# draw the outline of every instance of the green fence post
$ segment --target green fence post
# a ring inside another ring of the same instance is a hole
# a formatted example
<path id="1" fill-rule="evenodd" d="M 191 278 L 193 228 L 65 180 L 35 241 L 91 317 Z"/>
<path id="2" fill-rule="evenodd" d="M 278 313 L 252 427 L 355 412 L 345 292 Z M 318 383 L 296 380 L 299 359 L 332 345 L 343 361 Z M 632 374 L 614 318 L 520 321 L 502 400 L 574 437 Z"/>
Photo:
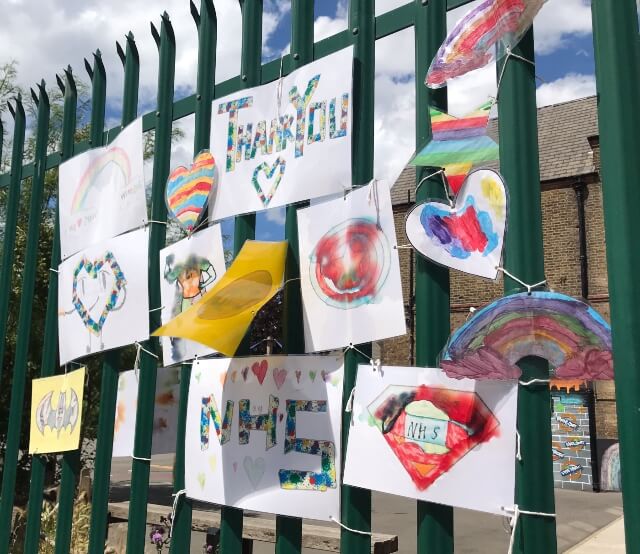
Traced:
<path id="1" fill-rule="evenodd" d="M 285 270 L 285 277 L 283 323 L 283 352 L 289 354 L 304 354 L 304 341 L 299 261 L 297 210 L 308 205 L 308 202 L 286 206 L 285 237 L 288 242 L 288 249 Z M 314 0 L 291 0 L 291 24 L 292 34 L 290 51 L 292 70 L 313 61 L 314 25 Z M 302 542 L 302 518 L 276 516 L 276 554 L 295 554 L 301 552 Z"/>
<path id="2" fill-rule="evenodd" d="M 416 366 L 436 367 L 437 358 L 448 337 L 450 330 L 450 301 L 449 270 L 433 263 L 418 254 L 416 258 L 415 299 Z M 430 105 L 442 110 L 447 111 L 447 95 L 446 88 L 431 90 L 423 82 L 432 59 L 446 36 L 446 0 L 415 0 L 415 75 L 416 97 L 416 148 L 422 147 L 431 136 Z M 419 553 L 439 554 L 454 553 L 453 531 L 453 508 L 446 505 L 417 501 L 417 547 Z M 442 175 L 435 175 L 423 182 L 424 178 L 441 168 L 416 168 L 416 185 L 421 184 L 415 193 L 417 203 L 433 198 L 444 198 Z"/>
<path id="3" fill-rule="evenodd" d="M 638 533 L 640 526 L 640 477 L 637 471 L 640 466 L 640 346 L 640 292 L 636 284 L 640 267 L 640 253 L 635 243 L 637 218 L 635 208 L 640 200 L 640 192 L 637 185 L 640 166 L 638 131 L 640 127 L 640 115 L 636 103 L 640 97 L 640 57 L 636 5 L 633 0 L 620 0 L 612 1 L 592 0 L 592 7 L 598 100 L 601 158 L 601 170 L 607 247 L 608 274 L 614 354 L 616 391 L 626 546 L 626 553 L 635 554 L 640 552 Z"/>
<path id="4" fill-rule="evenodd" d="M 33 455 L 27 515 L 27 521 L 24 550 L 25 554 L 37 554 L 39 550 L 44 481 L 47 460 L 45 456 Z M 58 276 L 56 272 L 50 270 L 42 356 L 41 377 L 48 377 L 55 373 L 57 357 L 58 339 L 57 330 Z M 75 129 L 75 118 L 76 102 L 75 83 L 69 86 L 69 93 L 65 93 L 65 87 L 57 76 L 58 83 L 65 97 L 65 106 L 63 126 L 63 144 L 65 139 L 64 134 L 67 130 L 68 120 L 71 120 L 71 152 L 73 148 L 73 133 Z M 56 269 L 60 262 L 60 251 L 58 209 L 56 205 L 53 242 L 51 255 L 50 268 Z M 58 509 L 58 525 L 62 515 Z M 58 548 L 58 540 L 55 547 Z"/>
<path id="5" fill-rule="evenodd" d="M 194 156 L 210 146 L 212 103 L 214 94 L 215 82 L 217 32 L 217 19 L 212 0 L 201 0 L 199 14 L 192 0 L 191 9 L 198 31 L 198 63 L 196 93 L 194 150 Z M 176 445 L 174 467 L 174 479 L 173 490 L 175 494 L 185 489 L 185 443 L 187 410 L 192 364 L 188 363 L 181 366 L 180 381 L 180 391 Z M 181 554 L 191 549 L 192 501 L 184 496 L 178 500 L 173 523 L 173 532 L 170 545 L 170 554 Z"/>
<path id="6" fill-rule="evenodd" d="M 498 72 L 504 71 L 499 92 L 500 167 L 509 190 L 509 218 L 512 223 L 506 233 L 503 265 L 515 276 L 527 283 L 536 283 L 544 280 L 544 263 L 541 212 L 541 197 L 538 146 L 535 80 L 535 66 L 531 63 L 510 57 L 500 62 Z M 520 436 L 522 461 L 516 462 L 516 503 L 524 510 L 554 514 L 554 496 L 552 462 L 549 452 L 551 448 L 550 407 L 550 393 L 548 384 L 543 383 L 518 387 L 518 429 Z M 520 515 L 514 548 L 514 552 L 550 554 L 557 552 L 554 517 Z M 526 357 L 519 363 L 524 381 L 549 378 L 548 362 L 540 358 Z M 513 53 L 533 62 L 534 54 L 533 30 L 529 30 Z M 515 281 L 505 276 L 504 285 L 505 294 L 524 291 Z"/>
<path id="7" fill-rule="evenodd" d="M 0 270 L 0 314 L 0 376 L 1 378 L 4 362 L 4 358 L 7 335 L 8 313 L 11 288 L 8 284 L 12 282 L 13 266 L 15 255 L 15 244 L 22 175 L 22 163 L 25 133 L 25 116 L 20 96 L 17 96 L 15 109 L 9 103 L 8 107 L 14 118 L 14 127 L 10 173 L 10 180 L 5 213 L 5 218 L 2 263 Z"/>
<path id="8" fill-rule="evenodd" d="M 160 351 L 158 337 L 152 337 L 144 342 L 144 348 L 141 352 L 134 449 L 134 457 L 132 464 L 131 495 L 127 536 L 127 552 L 133 554 L 143 552 L 146 538 L 146 522 L 152 438 L 155 392 L 158 360 L 157 355 Z M 151 220 L 155 222 L 166 222 L 165 186 L 170 170 L 171 136 L 172 127 L 176 44 L 174 32 L 166 11 L 162 16 L 160 35 L 152 23 L 151 29 L 159 51 L 159 67 L 151 205 Z M 161 326 L 160 311 L 154 308 L 161 306 L 159 264 L 159 251 L 165 245 L 166 227 L 163 223 L 150 224 L 149 255 L 148 261 L 149 279 L 150 332 Z M 153 352 L 157 357 L 150 355 L 147 351 Z"/>
<path id="9" fill-rule="evenodd" d="M 39 91 L 37 97 L 32 88 L 31 94 L 38 107 L 34 175 L 32 179 L 29 218 L 18 323 L 14 364 L 12 378 L 11 397 L 7 438 L 4 450 L 4 461 L 0 499 L 0 553 L 8 553 L 12 522 L 13 506 L 23 413 L 31 324 L 32 310 L 36 276 L 38 247 L 42 209 L 44 183 L 49 127 L 49 117 L 50 109 L 44 81 L 38 85 Z"/>
<path id="10" fill-rule="evenodd" d="M 357 187 L 369 183 L 373 178 L 374 142 L 374 95 L 375 73 L 375 13 L 373 0 L 351 0 L 349 4 L 349 31 L 354 39 L 352 105 L 352 186 Z M 367 532 L 371 530 L 371 491 L 364 489 L 341 485 L 341 518 L 343 524 L 353 529 Z M 352 349 L 348 349 L 344 356 L 344 378 L 342 408 L 342 467 L 343 471 L 350 426 L 351 414 L 345 411 L 347 401 L 355 384 L 358 364 L 367 364 L 369 359 Z M 352 554 L 369 554 L 371 549 L 371 536 L 341 529 L 341 552 Z M 367 356 L 371 357 L 371 343 L 363 345 L 356 347 Z"/>
<path id="11" fill-rule="evenodd" d="M 262 0 L 239 0 L 242 14 L 242 40 L 241 73 L 242 89 L 260 85 L 261 69 L 262 39 L 262 24 L 263 4 Z M 224 554 L 240 553 L 242 549 L 242 538 L 243 516 L 242 510 L 232 507 L 222 506 L 221 514 L 220 551 Z M 246 240 L 255 239 L 255 214 L 249 214 L 244 216 L 236 217 L 234 223 L 234 257 L 238 254 Z M 237 355 L 249 355 L 249 346 L 247 341 L 249 332 L 238 349 Z"/>

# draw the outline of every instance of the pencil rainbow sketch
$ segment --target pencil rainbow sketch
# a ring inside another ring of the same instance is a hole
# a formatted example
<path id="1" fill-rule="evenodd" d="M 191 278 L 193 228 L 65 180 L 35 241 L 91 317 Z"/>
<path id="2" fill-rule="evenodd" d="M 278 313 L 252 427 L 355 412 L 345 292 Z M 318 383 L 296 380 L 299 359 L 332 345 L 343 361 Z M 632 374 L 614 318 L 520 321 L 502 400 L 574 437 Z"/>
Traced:
<path id="1" fill-rule="evenodd" d="M 69 310 L 60 310 L 59 315 L 65 317 L 76 313 L 87 331 L 86 353 L 90 353 L 96 349 L 92 347 L 93 336 L 98 338 L 100 350 L 104 348 L 102 337 L 103 328 L 110 313 L 120 310 L 126 302 L 127 292 L 127 280 L 114 255 L 111 251 L 106 251 L 102 257 L 92 260 L 82 256 L 73 271 L 72 292 L 72 301 L 73 307 Z"/>
<path id="2" fill-rule="evenodd" d="M 363 218 L 354 218 L 343 222 L 329 230 L 317 243 L 310 257 L 309 274 L 313 289 L 320 300 L 329 306 L 346 310 L 374 302 L 384 285 L 391 266 L 391 254 L 389 241 L 375 219 Z"/>

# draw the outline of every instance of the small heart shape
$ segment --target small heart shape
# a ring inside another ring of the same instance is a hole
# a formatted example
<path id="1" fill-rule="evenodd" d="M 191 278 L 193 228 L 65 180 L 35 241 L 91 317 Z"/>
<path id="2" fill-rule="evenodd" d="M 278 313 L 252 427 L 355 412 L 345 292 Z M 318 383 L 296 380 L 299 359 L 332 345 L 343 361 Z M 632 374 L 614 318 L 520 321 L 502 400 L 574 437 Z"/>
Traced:
<path id="1" fill-rule="evenodd" d="M 173 170 L 169 176 L 166 187 L 166 203 L 169 214 L 188 232 L 192 231 L 214 188 L 215 159 L 209 151 L 204 150 L 198 154 L 190 168 L 180 166 Z"/>
<path id="2" fill-rule="evenodd" d="M 274 368 L 273 371 L 273 376 L 277 389 L 279 390 L 282 386 L 286 379 L 287 374 L 287 370 L 283 368 L 282 369 Z"/>
<path id="3" fill-rule="evenodd" d="M 206 475 L 202 472 L 197 474 L 197 479 L 201 489 L 204 489 L 206 480 Z"/>
<path id="4" fill-rule="evenodd" d="M 441 265 L 486 278 L 495 279 L 498 273 L 496 268 L 500 266 L 507 222 L 508 202 L 508 195 L 505 183 L 497 172 L 487 169 L 478 169 L 469 173 L 456 197 L 454 207 L 440 202 L 424 202 L 413 207 L 407 216 L 405 224 L 407 237 L 414 248 L 425 257 Z"/>
<path id="5" fill-rule="evenodd" d="M 256 167 L 253 173 L 252 183 L 264 207 L 267 207 L 275 194 L 286 169 L 286 160 L 278 156 L 271 167 L 266 161 Z M 272 185 L 269 191 L 265 193 L 259 182 L 258 177 L 262 171 L 268 180 L 270 180 L 275 176 L 275 180 Z M 278 168 L 279 172 L 275 175 Z"/>
<path id="6" fill-rule="evenodd" d="M 231 379 L 233 383 L 235 383 L 237 376 L 237 370 L 233 370 L 231 374 Z"/>
<path id="7" fill-rule="evenodd" d="M 253 363 L 251 369 L 259 381 L 260 385 L 262 385 L 267 373 L 268 368 L 268 364 L 267 360 L 262 360 L 261 362 L 257 362 Z"/>
<path id="8" fill-rule="evenodd" d="M 246 367 L 241 370 L 241 373 L 244 381 L 246 382 L 249 370 L 249 369 L 250 368 Z"/>
<path id="9" fill-rule="evenodd" d="M 311 381 L 314 382 L 316 377 L 317 372 L 315 371 L 309 371 L 309 376 Z"/>
<path id="10" fill-rule="evenodd" d="M 300 370 L 296 370 L 295 373 L 296 379 L 298 384 L 300 383 L 300 379 L 302 374 L 302 371 Z"/>
<path id="11" fill-rule="evenodd" d="M 257 489 L 266 469 L 266 463 L 264 458 L 256 458 L 255 460 L 249 456 L 245 456 L 243 463 L 244 470 L 254 490 Z"/>
<path id="12" fill-rule="evenodd" d="M 208 458 L 209 466 L 212 472 L 215 472 L 217 465 L 217 458 L 216 456 L 212 456 Z"/>
<path id="13" fill-rule="evenodd" d="M 324 370 L 321 371 L 321 376 L 324 382 L 327 382 L 331 375 Z"/>

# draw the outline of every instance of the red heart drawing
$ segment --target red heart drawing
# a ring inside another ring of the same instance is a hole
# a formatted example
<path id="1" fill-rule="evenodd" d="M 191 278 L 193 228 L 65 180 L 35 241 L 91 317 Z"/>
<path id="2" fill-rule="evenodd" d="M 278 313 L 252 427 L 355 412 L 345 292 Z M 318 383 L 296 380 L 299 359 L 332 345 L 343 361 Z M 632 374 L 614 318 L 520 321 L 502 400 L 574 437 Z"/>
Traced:
<path id="1" fill-rule="evenodd" d="M 260 385 L 262 385 L 266 375 L 268 368 L 268 363 L 266 359 L 261 362 L 256 362 L 252 365 L 251 369 L 259 381 Z"/>
<path id="2" fill-rule="evenodd" d="M 273 371 L 273 376 L 277 389 L 279 390 L 284 383 L 286 379 L 287 374 L 287 370 L 286 369 L 282 369 L 274 368 Z"/>
<path id="3" fill-rule="evenodd" d="M 423 385 L 418 387 L 389 387 L 368 408 L 382 432 L 385 439 L 419 490 L 424 491 L 475 447 L 500 435 L 499 422 L 477 393 L 430 387 Z M 425 406 L 430 412 L 443 412 L 447 418 L 424 415 Z"/>

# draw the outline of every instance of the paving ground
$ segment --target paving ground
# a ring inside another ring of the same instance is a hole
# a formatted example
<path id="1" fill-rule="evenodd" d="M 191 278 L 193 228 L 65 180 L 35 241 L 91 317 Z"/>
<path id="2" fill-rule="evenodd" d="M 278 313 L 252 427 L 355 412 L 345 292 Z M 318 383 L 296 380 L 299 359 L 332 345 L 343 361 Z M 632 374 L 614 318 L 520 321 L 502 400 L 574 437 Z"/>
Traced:
<path id="1" fill-rule="evenodd" d="M 622 526 L 620 519 L 622 512 L 621 495 L 617 493 L 593 493 L 556 489 L 556 499 L 558 551 L 574 554 L 608 553 L 625 552 L 619 549 Z M 476 553 L 506 553 L 509 539 L 507 522 L 501 517 L 456 508 L 455 513 L 455 554 Z M 399 535 L 400 554 L 413 554 L 416 550 L 416 502 L 400 497 L 373 493 L 373 528 L 378 532 Z M 172 455 L 154 456 L 151 467 L 151 488 L 149 494 L 149 503 L 167 505 L 170 513 L 171 497 L 171 479 Z M 115 459 L 112 465 L 112 501 L 129 500 L 130 459 Z M 203 534 L 193 533 L 191 553 L 201 553 L 204 541 Z M 274 552 L 273 544 L 255 543 L 254 554 L 265 554 Z M 595 539 L 591 536 L 600 530 L 600 537 Z M 318 551 L 304 550 L 304 554 L 310 554 Z M 199 510 L 206 506 L 198 505 Z M 591 537 L 589 543 L 583 542 Z"/>

